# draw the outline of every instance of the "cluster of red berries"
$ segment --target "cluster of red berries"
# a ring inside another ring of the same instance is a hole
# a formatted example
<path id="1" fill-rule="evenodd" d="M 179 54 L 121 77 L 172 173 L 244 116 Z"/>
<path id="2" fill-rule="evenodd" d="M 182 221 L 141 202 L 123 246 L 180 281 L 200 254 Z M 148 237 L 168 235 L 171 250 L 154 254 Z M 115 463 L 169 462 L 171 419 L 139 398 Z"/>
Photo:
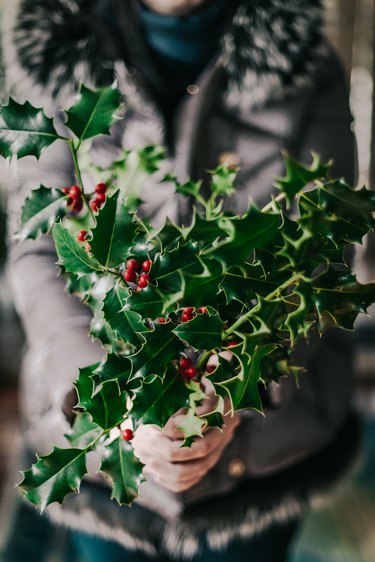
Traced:
<path id="1" fill-rule="evenodd" d="M 193 319 L 196 315 L 197 314 L 205 314 L 209 313 L 207 307 L 202 307 L 195 309 L 195 307 L 186 307 L 182 309 L 181 322 L 187 322 Z"/>
<path id="2" fill-rule="evenodd" d="M 133 431 L 130 429 L 123 429 L 121 433 L 124 440 L 126 441 L 130 441 L 133 439 L 134 435 Z"/>
<path id="3" fill-rule="evenodd" d="M 71 188 L 65 187 L 61 189 L 63 193 L 68 196 L 67 205 L 70 209 L 70 211 L 74 213 L 78 213 L 82 210 L 83 206 L 83 202 L 82 191 L 80 187 L 74 184 Z"/>
<path id="4" fill-rule="evenodd" d="M 183 377 L 186 380 L 193 379 L 197 376 L 198 372 L 196 367 L 192 365 L 192 361 L 188 358 L 184 356 L 183 355 L 180 359 L 179 364 L 179 372 Z"/>
<path id="5" fill-rule="evenodd" d="M 107 187 L 105 183 L 100 183 L 95 186 L 95 197 L 90 203 L 91 208 L 94 212 L 98 212 L 104 203 L 105 204 Z"/>
<path id="6" fill-rule="evenodd" d="M 131 259 L 126 262 L 126 268 L 123 274 L 123 279 L 128 283 L 137 283 L 137 289 L 139 290 L 143 289 L 147 287 L 148 283 L 152 281 L 149 272 L 152 266 L 152 260 L 144 260 L 141 264 L 135 259 Z"/>

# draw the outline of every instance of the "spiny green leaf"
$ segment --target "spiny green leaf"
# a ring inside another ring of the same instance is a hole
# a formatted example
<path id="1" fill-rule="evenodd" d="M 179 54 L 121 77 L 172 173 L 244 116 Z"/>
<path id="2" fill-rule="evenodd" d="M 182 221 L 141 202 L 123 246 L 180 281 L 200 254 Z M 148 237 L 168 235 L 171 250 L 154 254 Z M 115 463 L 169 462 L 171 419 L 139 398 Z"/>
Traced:
<path id="1" fill-rule="evenodd" d="M 115 267 L 126 261 L 134 242 L 138 225 L 133 222 L 133 216 L 126 211 L 123 198 L 119 191 L 116 191 L 114 195 L 108 197 L 104 206 L 97 217 L 96 227 L 92 229 L 92 234 L 93 238 L 90 242 L 92 254 L 105 268 Z"/>
<path id="2" fill-rule="evenodd" d="M 184 272 L 184 293 L 182 301 L 185 304 L 194 303 L 195 307 L 208 306 L 216 307 L 221 283 L 224 279 L 224 274 L 222 265 L 215 260 L 207 260 L 206 262 L 202 262 L 204 269 L 203 273 L 196 275 L 189 275 L 187 271 Z"/>
<path id="3" fill-rule="evenodd" d="M 313 311 L 312 294 L 312 290 L 311 283 L 307 282 L 297 284 L 297 286 L 292 293 L 285 298 L 289 304 L 288 309 L 288 313 L 285 322 L 285 327 L 289 329 L 291 345 L 294 346 L 299 335 L 307 336 L 308 331 L 315 319 L 311 315 Z"/>
<path id="4" fill-rule="evenodd" d="M 285 153 L 284 152 L 283 156 L 286 173 L 285 177 L 277 178 L 275 186 L 283 192 L 289 205 L 291 205 L 296 195 L 300 193 L 305 186 L 319 179 L 327 179 L 331 163 L 326 164 L 322 164 L 319 157 L 316 153 L 312 153 L 313 160 L 310 166 L 305 165 L 297 162 Z"/>
<path id="5" fill-rule="evenodd" d="M 17 239 L 24 240 L 28 238 L 35 239 L 42 235 L 50 232 L 56 220 L 63 217 L 66 212 L 66 196 L 59 190 L 40 186 L 40 188 L 32 191 L 25 201 L 22 209 L 21 220 L 21 227 L 17 235 Z"/>
<path id="6" fill-rule="evenodd" d="M 172 332 L 189 345 L 199 350 L 208 349 L 208 350 L 221 347 L 222 341 L 223 322 L 218 315 L 198 314 L 189 322 L 180 323 Z"/>
<path id="7" fill-rule="evenodd" d="M 183 379 L 174 366 L 169 365 L 163 379 L 159 377 L 149 377 L 145 379 L 141 387 L 135 393 L 133 400 L 133 406 L 130 412 L 130 416 L 136 426 L 140 423 L 147 424 L 154 424 L 160 427 L 164 427 L 169 418 L 181 408 L 187 407 L 190 393 Z"/>
<path id="8" fill-rule="evenodd" d="M 217 239 L 228 236 L 229 232 L 225 227 L 226 222 L 219 218 L 207 219 L 203 217 L 194 209 L 191 225 L 183 230 L 184 239 L 189 239 L 196 240 L 202 243 L 202 249 L 208 246 Z"/>
<path id="9" fill-rule="evenodd" d="M 0 155 L 6 158 L 13 156 L 20 158 L 31 155 L 39 159 L 43 150 L 60 138 L 53 125 L 53 119 L 46 116 L 43 109 L 33 107 L 28 101 L 21 105 L 11 98 L 7 106 L 2 106 L 0 110 Z"/>
<path id="10" fill-rule="evenodd" d="M 112 499 L 116 499 L 119 505 L 131 505 L 138 495 L 138 489 L 143 479 L 142 474 L 143 465 L 135 455 L 132 446 L 123 440 L 121 436 L 106 446 L 104 458 L 101 465 L 101 471 L 112 479 L 113 486 L 112 489 Z"/>
<path id="11" fill-rule="evenodd" d="M 367 309 L 375 300 L 375 283 L 364 285 L 359 283 L 349 269 L 344 270 L 331 267 L 325 272 L 314 279 L 312 284 L 313 292 L 312 299 L 316 307 L 319 317 L 319 328 L 321 332 L 325 331 L 328 327 L 336 326 L 351 330 L 355 320 L 359 313 L 366 313 Z"/>
<path id="12" fill-rule="evenodd" d="M 214 254 L 215 258 L 222 261 L 226 265 L 241 265 L 251 254 L 256 248 L 263 248 L 275 240 L 281 223 L 281 218 L 279 214 L 263 213 L 253 205 L 245 215 L 236 219 L 233 219 L 231 236 L 204 251 L 202 255 L 210 255 Z"/>
<path id="13" fill-rule="evenodd" d="M 129 293 L 128 289 L 117 283 L 107 294 L 103 303 L 103 309 L 104 319 L 115 333 L 117 337 L 123 339 L 123 341 L 136 347 L 141 347 L 145 340 L 143 334 L 149 331 L 145 325 L 141 315 L 127 308 L 126 303 Z"/>
<path id="14" fill-rule="evenodd" d="M 177 426 L 177 427 L 183 434 L 185 441 L 183 445 L 189 447 L 190 447 L 195 440 L 194 437 L 203 437 L 203 429 L 206 424 L 205 420 L 197 416 L 192 409 L 189 409 Z"/>
<path id="15" fill-rule="evenodd" d="M 100 382 L 103 382 L 111 380 L 117 380 L 122 388 L 130 377 L 132 365 L 128 357 L 117 356 L 113 353 L 109 353 L 103 360 L 95 370 L 93 374 L 98 377 Z"/>
<path id="16" fill-rule="evenodd" d="M 237 169 L 234 169 L 225 165 L 220 165 L 215 169 L 211 171 L 212 178 L 211 182 L 209 186 L 212 194 L 216 196 L 229 196 L 235 192 L 234 181 L 237 175 L 238 171 Z"/>
<path id="17" fill-rule="evenodd" d="M 76 382 L 74 383 L 78 393 L 79 401 L 76 407 L 83 409 L 91 415 L 93 422 L 99 425 L 102 429 L 107 430 L 121 423 L 126 413 L 126 393 L 120 391 L 118 380 L 110 380 L 102 384 L 99 389 L 95 389 L 94 381 L 85 369 L 80 369 L 80 375 Z"/>
<path id="18" fill-rule="evenodd" d="M 97 424 L 93 422 L 91 416 L 86 412 L 77 412 L 72 427 L 65 435 L 66 438 L 70 443 L 72 447 L 85 448 L 89 446 L 95 440 L 101 435 L 102 431 L 101 429 Z"/>
<path id="19" fill-rule="evenodd" d="M 64 227 L 61 223 L 56 223 L 53 227 L 52 232 L 58 257 L 58 265 L 62 266 L 66 272 L 75 274 L 79 277 L 85 274 L 100 271 L 101 267 L 99 263 L 84 250 L 82 246 L 68 229 Z"/>
<path id="20" fill-rule="evenodd" d="M 28 470 L 23 473 L 23 479 L 19 485 L 21 492 L 30 502 L 39 507 L 42 512 L 50 503 L 56 502 L 61 504 L 68 493 L 79 491 L 80 483 L 87 471 L 86 464 L 86 451 L 81 449 L 63 449 L 54 447 L 52 452 L 46 456 L 39 457 L 37 462 Z"/>
<path id="21" fill-rule="evenodd" d="M 231 401 L 233 410 L 235 411 L 243 409 L 253 409 L 262 413 L 263 409 L 261 399 L 259 393 L 258 383 L 261 377 L 261 363 L 263 358 L 273 352 L 278 346 L 274 344 L 254 345 L 251 340 L 245 340 L 244 344 L 231 348 L 231 352 L 236 356 L 241 368 L 239 375 L 225 382 L 215 384 L 215 388 L 221 387 L 226 390 Z"/>
<path id="22" fill-rule="evenodd" d="M 66 113 L 68 117 L 66 124 L 81 142 L 87 139 L 102 134 L 110 134 L 110 128 L 115 120 L 115 114 L 121 103 L 122 96 L 118 90 L 112 86 L 97 89 L 94 92 L 82 84 L 77 103 L 70 108 Z"/>
<path id="23" fill-rule="evenodd" d="M 181 341 L 173 332 L 173 326 L 171 322 L 164 324 L 155 324 L 153 331 L 145 334 L 146 342 L 142 349 L 136 354 L 130 357 L 133 367 L 133 376 L 141 376 L 145 377 L 149 375 L 156 375 L 163 377 L 171 361 L 177 358 L 179 353 L 183 351 L 184 347 Z"/>
<path id="24" fill-rule="evenodd" d="M 160 317 L 164 312 L 165 297 L 163 293 L 156 287 L 148 283 L 147 287 L 138 292 L 132 291 L 127 300 L 124 310 L 129 310 L 140 315 L 145 318 L 152 318 L 154 319 Z"/>

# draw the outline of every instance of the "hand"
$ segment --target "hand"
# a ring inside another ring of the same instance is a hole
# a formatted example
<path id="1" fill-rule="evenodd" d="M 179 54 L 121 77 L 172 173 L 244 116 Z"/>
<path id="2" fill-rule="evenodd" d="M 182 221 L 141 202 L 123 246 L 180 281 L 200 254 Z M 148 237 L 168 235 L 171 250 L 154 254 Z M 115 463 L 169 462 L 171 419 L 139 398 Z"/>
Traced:
<path id="1" fill-rule="evenodd" d="M 184 410 L 180 410 L 169 419 L 163 430 L 153 425 L 142 425 L 136 431 L 132 442 L 136 455 L 145 465 L 144 474 L 152 476 L 155 481 L 172 492 L 184 492 L 199 482 L 219 460 L 225 448 L 233 438 L 234 432 L 240 421 L 238 414 L 224 414 L 224 425 L 222 429 L 212 428 L 205 429 L 203 438 L 197 437 L 191 448 L 181 446 L 183 442 L 183 436 L 178 427 L 184 417 Z M 210 412 L 215 408 L 217 401 L 212 384 L 207 380 L 202 379 L 208 397 L 197 410 L 198 415 Z M 229 411 L 229 402 L 225 401 L 225 411 Z"/>

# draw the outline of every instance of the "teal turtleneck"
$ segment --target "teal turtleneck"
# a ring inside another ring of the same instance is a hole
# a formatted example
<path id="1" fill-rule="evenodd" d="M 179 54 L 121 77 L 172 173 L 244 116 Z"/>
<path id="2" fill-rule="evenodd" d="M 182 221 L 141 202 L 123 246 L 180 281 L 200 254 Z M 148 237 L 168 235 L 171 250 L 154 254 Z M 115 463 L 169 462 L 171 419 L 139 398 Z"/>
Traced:
<path id="1" fill-rule="evenodd" d="M 229 4 L 229 0 L 214 0 L 207 3 L 185 16 L 172 16 L 160 14 L 151 10 L 141 3 L 139 5 L 139 17 L 145 40 L 152 53 L 157 66 L 168 86 L 170 96 L 177 102 L 182 96 L 188 85 L 194 82 L 199 74 L 218 50 L 226 19 Z"/>

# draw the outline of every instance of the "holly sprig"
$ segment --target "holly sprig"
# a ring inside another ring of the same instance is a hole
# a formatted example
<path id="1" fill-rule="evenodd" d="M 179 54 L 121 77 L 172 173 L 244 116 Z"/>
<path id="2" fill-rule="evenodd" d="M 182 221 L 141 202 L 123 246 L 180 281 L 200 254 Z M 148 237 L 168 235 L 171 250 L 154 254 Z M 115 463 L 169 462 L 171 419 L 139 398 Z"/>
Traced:
<path id="1" fill-rule="evenodd" d="M 108 134 L 121 109 L 121 96 L 114 86 L 93 91 L 83 86 L 76 103 L 66 113 L 66 127 L 72 135 L 61 136 L 43 110 L 11 100 L 0 112 L 0 153 L 5 157 L 40 156 L 56 139 L 69 145 L 76 176 L 76 186 L 38 186 L 24 202 L 18 236 L 19 240 L 52 233 L 60 267 L 67 277 L 67 291 L 77 296 L 92 309 L 91 336 L 102 342 L 105 353 L 101 363 L 81 369 L 75 385 L 77 396 L 74 424 L 66 437 L 72 446 L 65 449 L 55 448 L 24 473 L 20 488 L 25 497 L 42 509 L 54 501 L 62 502 L 68 492 L 77 491 L 86 472 L 86 454 L 99 447 L 102 457 L 101 472 L 112 482 L 114 498 L 122 505 L 134 501 L 142 478 L 142 465 L 132 451 L 131 440 L 135 429 L 141 424 L 165 425 L 170 416 L 182 408 L 187 412 L 180 426 L 187 447 L 209 426 L 222 427 L 225 404 L 232 410 L 251 409 L 263 414 L 261 389 L 285 374 L 298 374 L 302 367 L 293 363 L 293 349 L 299 340 L 308 338 L 313 328 L 321 334 L 331 326 L 352 329 L 355 319 L 375 301 L 375 284 L 360 285 L 344 258 L 344 249 L 374 229 L 375 193 L 364 188 L 354 190 L 342 179 L 331 179 L 329 165 L 322 164 L 316 154 L 308 167 L 284 155 L 286 175 L 275 182 L 277 190 L 263 210 L 252 204 L 241 216 L 222 210 L 225 197 L 235 192 L 236 170 L 221 166 L 210 172 L 210 181 L 181 183 L 172 175 L 163 180 L 174 183 L 176 194 L 190 198 L 192 212 L 190 225 L 181 226 L 168 220 L 159 230 L 136 212 L 140 199 L 139 189 L 146 178 L 160 167 L 164 152 L 158 146 L 124 152 L 105 170 L 89 162 L 91 141 L 98 136 Z M 205 397 L 200 381 L 204 376 L 210 380 L 219 399 L 215 410 L 199 416 L 197 409 Z M 82 182 L 82 165 L 97 179 L 91 189 Z"/>

